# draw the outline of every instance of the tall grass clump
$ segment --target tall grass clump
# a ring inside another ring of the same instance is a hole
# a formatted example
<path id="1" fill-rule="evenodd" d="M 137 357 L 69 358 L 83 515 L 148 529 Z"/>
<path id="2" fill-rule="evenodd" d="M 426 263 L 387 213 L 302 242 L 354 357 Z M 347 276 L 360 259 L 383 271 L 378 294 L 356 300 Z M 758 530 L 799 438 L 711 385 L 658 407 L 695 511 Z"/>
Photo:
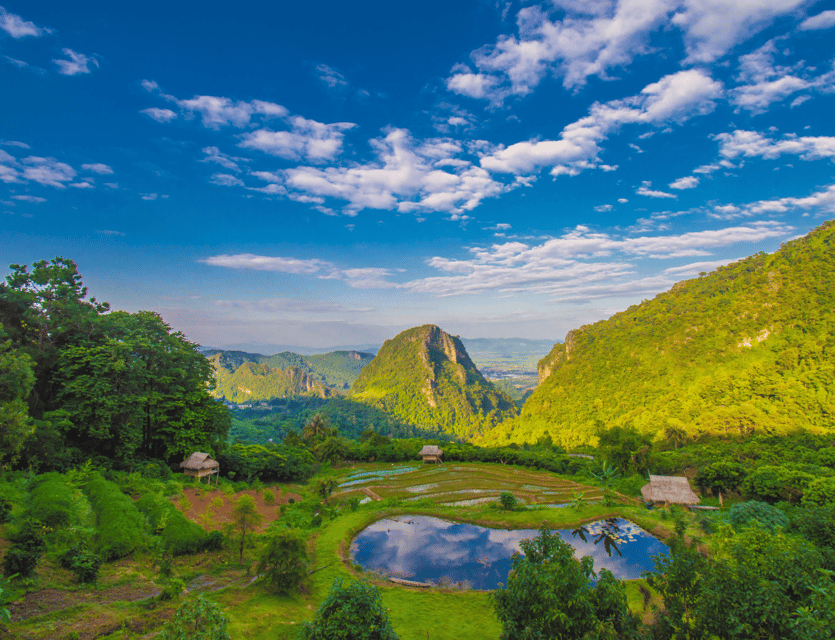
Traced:
<path id="1" fill-rule="evenodd" d="M 104 560 L 109 560 L 128 556 L 145 538 L 145 521 L 131 499 L 122 493 L 115 483 L 106 480 L 97 472 L 93 472 L 84 488 L 96 515 L 97 530 L 96 543 L 99 552 Z"/>
<path id="2" fill-rule="evenodd" d="M 199 525 L 187 519 L 170 501 L 160 494 L 149 494 L 142 497 L 136 504 L 140 512 L 146 516 L 152 531 L 161 537 L 165 545 L 174 556 L 198 553 L 206 548 L 207 540 L 207 535 Z"/>
<path id="3" fill-rule="evenodd" d="M 73 489 L 66 483 L 63 476 L 55 471 L 35 477 L 32 481 L 28 512 L 30 517 L 37 520 L 53 529 L 70 525 L 75 520 L 74 515 L 75 498 Z"/>

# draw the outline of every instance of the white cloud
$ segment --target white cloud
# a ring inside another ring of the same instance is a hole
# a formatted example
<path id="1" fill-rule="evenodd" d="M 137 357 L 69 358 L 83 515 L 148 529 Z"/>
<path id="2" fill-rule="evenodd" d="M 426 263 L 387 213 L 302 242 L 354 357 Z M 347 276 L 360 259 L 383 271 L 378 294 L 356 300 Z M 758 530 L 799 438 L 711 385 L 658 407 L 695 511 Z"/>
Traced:
<path id="1" fill-rule="evenodd" d="M 82 164 L 82 169 L 96 173 L 100 175 L 109 175 L 114 173 L 112 168 L 107 165 L 100 163 L 95 163 L 91 164 Z"/>
<path id="2" fill-rule="evenodd" d="M 643 181 L 641 186 L 636 190 L 636 194 L 650 197 L 655 198 L 676 198 L 676 195 L 660 191 L 650 189 L 651 185 L 651 181 Z"/>
<path id="3" fill-rule="evenodd" d="M 59 73 L 65 75 L 73 76 L 74 75 L 91 73 L 91 71 L 88 65 L 91 63 L 96 67 L 100 66 L 97 60 L 94 56 L 88 56 L 76 52 L 65 47 L 63 50 L 64 55 L 68 56 L 69 60 L 53 59 L 53 61 L 59 68 Z"/>
<path id="4" fill-rule="evenodd" d="M 241 147 L 255 149 L 290 160 L 299 160 L 304 159 L 310 162 L 320 163 L 332 160 L 341 152 L 344 135 L 343 132 L 357 125 L 350 123 L 341 123 L 325 124 L 298 116 L 293 116 L 287 120 L 291 126 L 291 131 L 274 131 L 267 129 L 259 129 L 242 135 Z"/>
<path id="5" fill-rule="evenodd" d="M 822 159 L 835 159 L 835 137 L 816 136 L 809 136 L 799 137 L 792 135 L 779 139 L 769 138 L 758 132 L 752 131 L 737 130 L 731 133 L 718 134 L 713 136 L 720 144 L 719 154 L 727 160 L 743 157 L 747 158 L 760 157 L 767 159 L 775 159 L 782 155 L 796 155 L 807 161 Z"/>
<path id="6" fill-rule="evenodd" d="M 347 88 L 350 84 L 344 75 L 332 67 L 325 64 L 318 64 L 315 68 L 318 79 L 330 89 L 338 89 Z"/>
<path id="7" fill-rule="evenodd" d="M 231 171 L 240 172 L 242 168 L 237 164 L 240 162 L 247 162 L 247 158 L 234 157 L 227 155 L 221 152 L 218 147 L 212 146 L 201 149 L 205 156 L 201 161 L 204 162 L 214 162 Z"/>
<path id="8" fill-rule="evenodd" d="M 161 123 L 166 123 L 178 117 L 177 114 L 173 111 L 169 109 L 159 108 L 154 107 L 141 110 L 140 112 Z"/>
<path id="9" fill-rule="evenodd" d="M 0 145 L 17 147 L 24 149 L 30 149 L 29 145 L 25 143 L 17 141 L 7 141 L 3 140 L 5 141 L 0 141 Z"/>
<path id="10" fill-rule="evenodd" d="M 618 201 L 619 203 L 624 204 L 628 202 L 629 200 L 626 198 L 619 198 Z"/>
<path id="11" fill-rule="evenodd" d="M 699 178 L 694 176 L 687 176 L 676 180 L 668 185 L 670 189 L 677 189 L 679 190 L 695 188 L 699 183 Z"/>
<path id="12" fill-rule="evenodd" d="M 33 22 L 24 20 L 18 15 L 9 13 L 2 7 L 0 7 L 0 28 L 14 38 L 17 39 L 27 36 L 33 36 L 38 37 L 46 33 L 52 33 L 51 29 L 37 27 Z"/>
<path id="13" fill-rule="evenodd" d="M 816 83 L 792 74 L 796 69 L 784 66 L 775 66 L 774 57 L 777 53 L 775 41 L 771 40 L 757 50 L 740 58 L 740 71 L 737 79 L 742 85 L 730 91 L 730 101 L 738 107 L 756 114 L 765 112 L 771 104 L 781 101 L 797 92 L 813 87 Z"/>
<path id="14" fill-rule="evenodd" d="M 777 17 L 789 14 L 808 0 L 602 0 L 594 3 L 552 0 L 552 9 L 548 11 L 547 5 L 522 8 L 517 15 L 515 35 L 501 35 L 495 44 L 476 49 L 470 56 L 475 70 L 460 64 L 453 67 L 446 84 L 449 91 L 499 104 L 509 95 L 524 96 L 532 91 L 549 74 L 562 79 L 563 87 L 576 90 L 584 85 L 591 75 L 610 80 L 610 72 L 628 67 L 636 57 L 653 53 L 649 38 L 655 31 L 679 29 L 688 55 L 685 64 L 713 63 L 750 36 L 771 24 Z"/>
<path id="15" fill-rule="evenodd" d="M 330 270 L 333 266 L 331 263 L 317 259 L 298 259 L 294 258 L 261 256 L 253 254 L 238 254 L 234 255 L 224 254 L 203 259 L 199 261 L 213 266 L 219 266 L 228 268 L 279 272 L 295 274 L 314 274 L 324 269 Z"/>
<path id="16" fill-rule="evenodd" d="M 35 204 L 39 204 L 48 201 L 44 198 L 35 196 L 27 195 L 16 195 L 11 197 L 13 199 L 23 201 Z"/>
<path id="17" fill-rule="evenodd" d="M 701 70 L 693 69 L 671 74 L 645 87 L 638 95 L 605 103 L 596 103 L 591 107 L 589 115 L 565 127 L 559 140 L 534 140 L 518 143 L 484 156 L 481 160 L 482 167 L 495 172 L 521 174 L 533 173 L 543 167 L 553 166 L 552 175 L 576 175 L 582 170 L 595 167 L 599 164 L 600 143 L 623 124 L 639 124 L 660 125 L 669 122 L 681 122 L 693 116 L 707 114 L 715 108 L 715 102 L 722 94 L 723 86 Z"/>
<path id="18" fill-rule="evenodd" d="M 710 272 L 721 266 L 728 265 L 743 258 L 734 258 L 732 259 L 692 263 L 676 267 L 672 267 L 664 270 L 664 274 L 672 275 L 677 278 L 686 277 L 691 277 L 699 274 L 703 272 Z"/>
<path id="19" fill-rule="evenodd" d="M 289 112 L 285 107 L 273 103 L 256 100 L 250 102 L 234 101 L 224 97 L 208 96 L 197 96 L 187 100 L 174 100 L 181 109 L 186 112 L 186 117 L 191 117 L 195 113 L 200 114 L 203 126 L 212 129 L 218 129 L 223 126 L 231 125 L 240 128 L 247 126 L 253 115 L 258 114 L 268 117 L 285 117 Z"/>
<path id="20" fill-rule="evenodd" d="M 142 200 L 150 201 L 154 201 L 157 199 L 158 195 L 157 193 L 149 193 L 145 194 L 140 194 Z"/>
<path id="21" fill-rule="evenodd" d="M 244 186 L 243 181 L 236 177 L 230 174 L 216 173 L 211 176 L 210 181 L 211 183 L 222 186 Z"/>
<path id="22" fill-rule="evenodd" d="M 22 172 L 23 179 L 34 181 L 46 186 L 50 186 L 61 189 L 66 187 L 65 183 L 69 182 L 76 176 L 76 172 L 70 165 L 60 162 L 53 158 L 46 158 L 30 156 L 22 160 L 24 166 Z"/>
<path id="23" fill-rule="evenodd" d="M 435 167 L 462 151 L 460 144 L 446 138 L 425 140 L 418 145 L 404 129 L 390 129 L 384 138 L 373 139 L 370 143 L 377 157 L 376 162 L 329 168 L 297 167 L 283 172 L 284 184 L 288 189 L 310 195 L 347 201 L 343 212 L 350 215 L 367 208 L 388 210 L 395 209 L 401 212 L 440 211 L 450 213 L 456 219 L 477 206 L 483 199 L 495 196 L 507 190 L 506 186 L 491 179 L 486 171 L 469 163 L 457 164 L 447 171 Z"/>
<path id="24" fill-rule="evenodd" d="M 805 197 L 788 197 L 759 201 L 741 206 L 735 206 L 715 207 L 713 211 L 708 214 L 711 218 L 726 220 L 745 217 L 750 217 L 763 214 L 780 214 L 794 209 L 813 210 L 828 214 L 835 214 L 835 185 L 831 185 L 825 189 Z"/>
<path id="25" fill-rule="evenodd" d="M 804 30 L 814 30 L 827 29 L 835 26 L 835 10 L 827 10 L 808 18 L 799 25 L 799 29 Z"/>
<path id="26" fill-rule="evenodd" d="M 612 210 L 613 209 L 613 205 L 609 204 L 602 204 L 604 205 L 599 205 L 594 207 L 594 210 L 598 212 L 607 212 Z"/>
<path id="27" fill-rule="evenodd" d="M 67 186 L 75 188 L 82 189 L 86 189 L 95 188 L 94 184 L 86 180 L 78 183 L 72 183 Z"/>

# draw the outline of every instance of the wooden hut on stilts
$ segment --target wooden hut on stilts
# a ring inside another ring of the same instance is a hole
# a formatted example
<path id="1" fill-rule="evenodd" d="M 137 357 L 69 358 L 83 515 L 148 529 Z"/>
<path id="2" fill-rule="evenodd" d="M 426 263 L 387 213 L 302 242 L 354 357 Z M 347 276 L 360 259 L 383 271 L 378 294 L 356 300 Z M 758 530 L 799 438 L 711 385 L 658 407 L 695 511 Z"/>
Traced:
<path id="1" fill-rule="evenodd" d="M 184 475 L 189 475 L 197 478 L 202 482 L 202 477 L 209 477 L 208 483 L 210 483 L 212 475 L 215 475 L 216 483 L 219 475 L 219 463 L 208 456 L 209 454 L 201 452 L 193 452 L 187 459 L 180 463 L 180 467 L 183 468 Z"/>

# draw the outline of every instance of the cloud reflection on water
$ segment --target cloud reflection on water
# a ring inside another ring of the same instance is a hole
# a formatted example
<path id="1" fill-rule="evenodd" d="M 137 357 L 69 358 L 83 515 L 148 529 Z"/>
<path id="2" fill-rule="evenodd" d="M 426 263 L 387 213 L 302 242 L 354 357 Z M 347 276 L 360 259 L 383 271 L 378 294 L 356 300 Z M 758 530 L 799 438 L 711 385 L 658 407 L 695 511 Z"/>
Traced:
<path id="1" fill-rule="evenodd" d="M 520 550 L 519 541 L 537 536 L 536 529 L 512 530 L 492 529 L 471 524 L 450 522 L 427 516 L 401 516 L 397 518 L 381 520 L 371 525 L 357 536 L 352 545 L 353 560 L 366 569 L 379 569 L 397 576 L 423 582 L 447 578 L 453 581 L 468 581 L 476 589 L 492 589 L 506 581 L 513 553 Z M 576 557 L 592 556 L 596 572 L 605 567 L 620 579 L 634 579 L 653 566 L 651 555 L 667 551 L 668 547 L 629 521 L 618 519 L 617 545 L 623 555 L 608 556 L 602 543 L 594 545 L 594 536 L 600 526 L 597 522 L 585 526 L 591 531 L 587 543 L 572 535 L 570 530 L 553 530 L 574 548 Z"/>

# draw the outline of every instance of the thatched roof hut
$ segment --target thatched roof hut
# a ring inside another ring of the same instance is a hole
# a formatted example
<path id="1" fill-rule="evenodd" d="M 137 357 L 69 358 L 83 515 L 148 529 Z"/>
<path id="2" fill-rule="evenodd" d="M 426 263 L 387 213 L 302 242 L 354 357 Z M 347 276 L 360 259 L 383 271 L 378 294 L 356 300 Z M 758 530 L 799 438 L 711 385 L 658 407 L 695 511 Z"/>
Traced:
<path id="1" fill-rule="evenodd" d="M 210 454 L 199 452 L 194 452 L 185 460 L 178 465 L 183 469 L 184 474 L 199 478 L 215 474 L 219 474 L 219 463 L 208 456 Z"/>
<path id="2" fill-rule="evenodd" d="M 441 457 L 444 451 L 435 445 L 425 445 L 418 454 L 423 458 L 424 463 L 429 462 L 442 463 Z"/>
<path id="3" fill-rule="evenodd" d="M 641 489 L 641 493 L 646 501 L 654 503 L 658 502 L 662 503 L 690 505 L 699 503 L 701 499 L 691 490 L 687 477 L 679 477 L 650 475 L 650 482 Z"/>

